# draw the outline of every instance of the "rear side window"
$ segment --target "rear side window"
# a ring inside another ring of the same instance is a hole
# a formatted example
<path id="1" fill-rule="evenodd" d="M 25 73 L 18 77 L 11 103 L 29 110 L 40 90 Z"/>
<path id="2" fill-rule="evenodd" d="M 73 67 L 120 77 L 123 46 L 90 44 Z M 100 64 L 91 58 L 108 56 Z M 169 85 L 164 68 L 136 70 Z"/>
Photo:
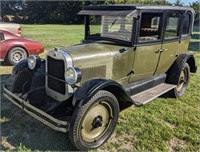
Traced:
<path id="1" fill-rule="evenodd" d="M 0 33 L 0 41 L 3 41 L 4 40 L 4 36 L 3 33 Z"/>
<path id="2" fill-rule="evenodd" d="M 158 13 L 143 13 L 142 15 L 140 29 L 139 38 L 139 42 L 152 41 L 160 40 L 161 30 L 160 32 L 161 27 L 160 26 L 161 22 L 162 14 Z"/>
<path id="3" fill-rule="evenodd" d="M 179 30 L 180 18 L 181 14 L 175 13 L 170 13 L 167 18 L 167 23 L 165 33 L 165 39 L 177 38 L 179 35 Z"/>
<path id="4" fill-rule="evenodd" d="M 189 34 L 190 25 L 191 21 L 191 13 L 188 12 L 184 17 L 183 22 L 183 26 L 182 35 L 184 36 Z"/>

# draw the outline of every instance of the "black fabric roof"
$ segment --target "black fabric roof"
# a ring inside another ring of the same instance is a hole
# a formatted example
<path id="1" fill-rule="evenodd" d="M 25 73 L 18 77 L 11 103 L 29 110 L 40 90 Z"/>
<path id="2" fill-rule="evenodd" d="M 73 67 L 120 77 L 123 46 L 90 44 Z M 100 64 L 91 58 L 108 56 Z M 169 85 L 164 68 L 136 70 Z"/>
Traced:
<path id="1" fill-rule="evenodd" d="M 186 10 L 194 12 L 194 10 L 192 8 L 188 7 L 169 6 L 159 5 L 128 5 L 122 4 L 124 5 L 104 5 L 90 6 L 86 6 L 77 14 L 82 15 L 103 15 L 120 16 L 127 16 L 127 15 L 131 16 L 136 17 L 138 12 L 137 10 L 147 10 L 145 9 L 152 10 L 179 10 L 186 11 Z"/>

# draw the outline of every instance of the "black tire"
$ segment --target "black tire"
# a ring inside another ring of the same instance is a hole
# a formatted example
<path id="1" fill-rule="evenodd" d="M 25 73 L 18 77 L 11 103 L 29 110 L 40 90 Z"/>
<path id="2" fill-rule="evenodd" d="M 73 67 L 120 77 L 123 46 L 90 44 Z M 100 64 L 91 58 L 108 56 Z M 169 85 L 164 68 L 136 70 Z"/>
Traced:
<path id="1" fill-rule="evenodd" d="M 179 77 L 178 76 L 176 81 L 175 79 L 170 81 L 174 81 L 178 83 L 175 84 L 178 86 L 169 92 L 170 97 L 177 98 L 182 96 L 185 92 L 187 88 L 188 82 L 189 84 L 190 72 L 190 65 L 189 67 L 188 63 L 184 63 L 183 67 L 182 65 L 181 74 L 180 72 Z M 171 79 L 173 79 L 172 77 Z"/>
<path id="2" fill-rule="evenodd" d="M 112 134 L 116 125 L 118 119 L 119 111 L 120 111 L 118 102 L 115 96 L 111 93 L 110 92 L 101 90 L 102 91 L 97 92 L 87 103 L 79 107 L 77 107 L 72 116 L 72 119 L 70 125 L 70 129 L 69 136 L 72 143 L 76 148 L 82 151 L 83 151 L 96 148 L 100 146 L 106 142 Z"/>
<path id="3" fill-rule="evenodd" d="M 24 93 L 29 91 L 30 89 L 32 78 L 31 74 L 29 72 L 25 71 L 24 71 L 22 72 L 21 72 L 17 74 L 11 87 L 11 92 L 16 93 Z"/>
<path id="4" fill-rule="evenodd" d="M 15 47 L 13 48 L 9 51 L 9 52 L 7 56 L 7 62 L 12 65 L 14 65 L 21 61 L 22 60 L 27 58 L 28 56 L 28 55 L 25 49 L 24 49 L 20 47 Z"/>

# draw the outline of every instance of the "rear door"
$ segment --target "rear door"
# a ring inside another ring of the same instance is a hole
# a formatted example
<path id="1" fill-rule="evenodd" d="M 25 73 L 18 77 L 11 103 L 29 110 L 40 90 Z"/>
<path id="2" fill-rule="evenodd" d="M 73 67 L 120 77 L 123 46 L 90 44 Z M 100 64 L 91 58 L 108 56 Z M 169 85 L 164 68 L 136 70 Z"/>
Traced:
<path id="1" fill-rule="evenodd" d="M 162 45 L 162 41 L 161 39 L 162 35 L 163 13 L 158 11 L 154 12 L 150 11 L 152 12 L 142 12 L 140 18 L 141 19 L 137 21 L 137 31 L 136 38 L 135 42 L 137 43 L 135 48 L 134 64 L 133 62 L 132 71 L 133 71 L 130 77 L 129 82 L 132 82 L 144 79 L 153 76 L 154 74 L 159 61 L 161 45 Z"/>
<path id="2" fill-rule="evenodd" d="M 165 24 L 163 41 L 162 48 L 159 53 L 160 53 L 160 57 L 158 66 L 156 70 L 155 74 L 165 73 L 169 68 L 172 64 L 178 55 L 178 49 L 181 42 L 180 39 L 180 26 L 182 13 L 179 11 L 172 11 L 174 12 L 169 12 L 166 14 L 165 21 L 166 21 Z"/>

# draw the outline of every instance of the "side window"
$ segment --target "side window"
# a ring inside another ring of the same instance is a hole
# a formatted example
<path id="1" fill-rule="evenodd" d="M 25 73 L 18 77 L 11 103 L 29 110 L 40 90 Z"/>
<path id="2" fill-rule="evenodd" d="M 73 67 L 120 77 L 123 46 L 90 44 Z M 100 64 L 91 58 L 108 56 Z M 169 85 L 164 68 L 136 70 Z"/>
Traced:
<path id="1" fill-rule="evenodd" d="M 173 13 L 172 13 L 168 15 L 167 19 L 167 23 L 165 33 L 165 39 L 177 38 L 179 34 L 179 30 L 180 18 L 181 14 Z"/>
<path id="2" fill-rule="evenodd" d="M 191 15 L 192 14 L 188 13 L 184 16 L 183 22 L 183 26 L 182 35 L 188 35 L 189 33 L 190 25 L 191 19 Z"/>
<path id="3" fill-rule="evenodd" d="M 162 14 L 158 13 L 144 13 L 142 14 L 141 23 L 139 37 L 139 42 L 143 42 L 150 41 L 160 40 L 161 31 L 160 30 L 161 28 L 160 27 Z"/>
<path id="4" fill-rule="evenodd" d="M 4 36 L 3 33 L 0 33 L 0 42 L 4 40 Z"/>

